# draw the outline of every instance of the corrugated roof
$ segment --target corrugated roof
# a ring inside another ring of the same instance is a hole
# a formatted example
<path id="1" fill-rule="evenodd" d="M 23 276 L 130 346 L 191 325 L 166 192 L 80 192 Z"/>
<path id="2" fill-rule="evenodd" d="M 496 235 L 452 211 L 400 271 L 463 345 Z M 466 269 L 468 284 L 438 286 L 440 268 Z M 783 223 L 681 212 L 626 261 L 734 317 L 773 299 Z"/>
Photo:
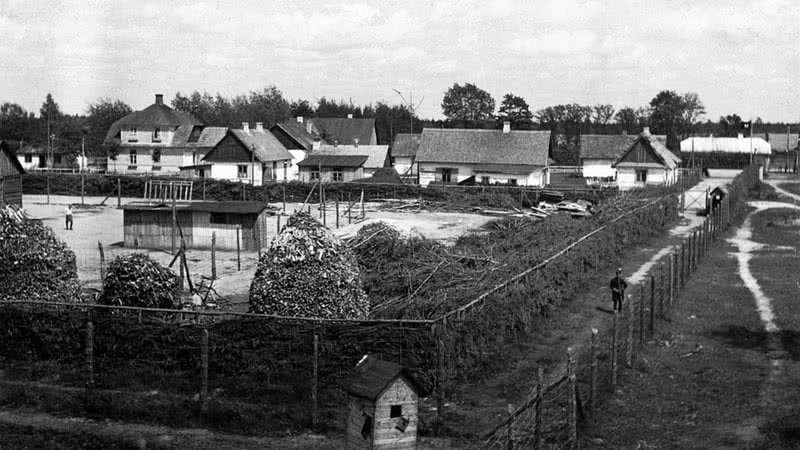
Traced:
<path id="1" fill-rule="evenodd" d="M 255 155 L 256 159 L 262 162 L 266 162 L 286 160 L 291 160 L 292 156 L 274 135 L 267 131 L 260 131 L 250 130 L 246 132 L 240 129 L 233 129 L 229 131 L 249 149 L 255 149 Z"/>
<path id="2" fill-rule="evenodd" d="M 275 210 L 277 208 L 269 206 L 266 202 L 246 201 L 194 201 L 192 202 L 176 202 L 175 209 L 183 211 L 202 211 L 220 213 L 257 214 L 267 209 Z M 137 202 L 122 205 L 120 209 L 125 210 L 159 210 L 170 211 L 172 207 L 171 203 Z"/>
<path id="3" fill-rule="evenodd" d="M 529 131 L 513 130 L 505 134 L 500 130 L 464 129 L 439 129 L 427 128 L 423 130 L 417 155 L 417 162 L 437 162 L 479 164 L 503 164 L 545 166 L 547 162 L 551 131 Z"/>
<path id="4" fill-rule="evenodd" d="M 349 376 L 349 381 L 345 386 L 345 391 L 352 395 L 372 401 L 376 400 L 391 383 L 397 378 L 402 376 L 410 386 L 414 390 L 419 394 L 419 387 L 407 371 L 401 366 L 392 362 L 384 361 L 370 355 L 364 358 L 351 372 Z"/>
<path id="5" fill-rule="evenodd" d="M 297 164 L 300 167 L 315 167 L 319 166 L 326 167 L 362 167 L 368 159 L 368 156 L 364 155 L 339 155 L 321 154 L 313 153 L 302 161 Z"/>
<path id="6" fill-rule="evenodd" d="M 717 152 L 750 154 L 752 150 L 756 154 L 761 154 L 768 155 L 772 152 L 770 143 L 759 137 L 752 137 L 752 144 L 750 137 L 691 137 L 681 141 L 681 152 Z"/>
<path id="7" fill-rule="evenodd" d="M 225 136 L 228 130 L 228 127 L 204 127 L 202 130 L 196 142 L 188 143 L 190 147 L 210 148 L 216 146 Z"/>
<path id="8" fill-rule="evenodd" d="M 764 134 L 756 134 L 757 137 L 764 139 L 770 144 L 772 152 L 779 153 L 784 153 L 788 150 L 794 150 L 798 148 L 798 141 L 800 137 L 798 133 L 768 133 Z"/>
<path id="9" fill-rule="evenodd" d="M 188 140 L 192 130 L 196 126 L 203 126 L 202 122 L 189 113 L 175 110 L 163 104 L 155 103 L 142 110 L 133 112 L 118 120 L 112 124 L 107 133 L 105 138 L 104 143 L 114 142 L 118 138 L 121 129 L 136 126 L 146 126 L 161 127 L 175 131 L 171 145 L 174 146 L 182 146 L 186 144 Z"/>
<path id="10" fill-rule="evenodd" d="M 617 159 L 631 147 L 638 137 L 637 135 L 621 135 L 581 135 L 579 140 L 580 158 L 612 159 Z"/>
<path id="11" fill-rule="evenodd" d="M 357 137 L 360 145 L 370 145 L 375 128 L 375 119 L 371 118 L 355 118 L 351 119 L 343 118 L 311 118 L 307 120 L 313 124 L 329 144 L 337 141 L 341 144 L 352 144 Z"/>
<path id="12" fill-rule="evenodd" d="M 391 149 L 392 156 L 397 157 L 415 157 L 417 153 L 420 142 L 421 136 L 420 134 L 400 133 L 396 135 L 393 143 Z"/>
<path id="13" fill-rule="evenodd" d="M 316 135 L 307 131 L 305 123 L 300 123 L 295 120 L 290 120 L 274 125 L 272 129 L 277 127 L 281 129 L 293 139 L 302 147 L 307 150 L 311 150 L 314 142 L 319 139 Z M 313 130 L 313 123 L 312 128 Z"/>
<path id="14" fill-rule="evenodd" d="M 363 155 L 368 156 L 368 160 L 364 163 L 364 167 L 368 169 L 374 169 L 386 167 L 388 158 L 388 145 L 340 145 L 336 146 L 324 145 L 317 150 L 313 150 L 311 154 L 330 155 Z"/>

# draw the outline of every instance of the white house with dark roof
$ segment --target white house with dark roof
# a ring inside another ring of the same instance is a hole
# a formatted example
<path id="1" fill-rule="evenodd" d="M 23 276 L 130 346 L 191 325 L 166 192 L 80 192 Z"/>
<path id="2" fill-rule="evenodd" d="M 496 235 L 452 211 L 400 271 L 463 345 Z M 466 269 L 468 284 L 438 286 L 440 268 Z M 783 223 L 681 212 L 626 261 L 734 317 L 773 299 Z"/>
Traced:
<path id="1" fill-rule="evenodd" d="M 385 145 L 322 145 L 317 149 L 313 150 L 306 159 L 299 163 L 299 180 L 306 182 L 315 182 L 320 179 L 325 182 L 345 182 L 357 179 L 371 177 L 376 171 L 389 165 L 389 147 Z"/>
<path id="2" fill-rule="evenodd" d="M 477 183 L 492 184 L 496 183 L 526 186 L 546 186 L 549 182 L 548 159 L 551 131 L 511 130 L 507 122 L 502 130 L 466 129 L 441 129 L 427 128 L 423 130 L 417 152 L 416 159 L 419 170 L 419 185 L 440 184 L 455 184 L 473 177 Z"/>
<path id="3" fill-rule="evenodd" d="M 205 176 L 212 178 L 261 185 L 268 182 L 282 182 L 291 181 L 289 167 L 291 163 L 292 156 L 276 137 L 263 127 L 261 123 L 257 123 L 255 128 L 250 128 L 248 122 L 243 122 L 242 129 L 228 129 L 225 134 L 196 166 L 195 170 L 203 170 Z"/>
<path id="4" fill-rule="evenodd" d="M 201 131 L 204 125 L 190 113 L 175 110 L 164 104 L 162 94 L 156 94 L 155 103 L 142 110 L 131 113 L 113 123 L 107 133 L 104 144 L 119 144 L 119 154 L 114 158 L 108 158 L 108 171 L 129 173 L 150 172 L 178 172 L 181 166 L 192 165 L 192 152 L 188 145 L 190 136 Z"/>
<path id="5" fill-rule="evenodd" d="M 670 151 L 657 136 L 652 136 L 646 127 L 641 134 L 637 137 L 626 151 L 611 166 L 617 170 L 617 183 L 620 190 L 625 190 L 652 185 L 671 185 L 678 181 L 678 170 L 681 159 Z"/>
<path id="6" fill-rule="evenodd" d="M 579 139 L 579 162 L 583 176 L 589 184 L 596 184 L 616 182 L 617 170 L 612 166 L 631 146 L 639 138 L 638 134 L 630 135 L 624 133 L 615 135 L 581 135 Z M 666 141 L 666 135 L 652 135 L 655 139 L 665 145 Z"/>
<path id="7" fill-rule="evenodd" d="M 390 150 L 391 156 L 391 163 L 397 172 L 402 177 L 416 179 L 418 173 L 416 164 L 416 157 L 420 142 L 421 134 L 400 133 L 396 135 Z"/>

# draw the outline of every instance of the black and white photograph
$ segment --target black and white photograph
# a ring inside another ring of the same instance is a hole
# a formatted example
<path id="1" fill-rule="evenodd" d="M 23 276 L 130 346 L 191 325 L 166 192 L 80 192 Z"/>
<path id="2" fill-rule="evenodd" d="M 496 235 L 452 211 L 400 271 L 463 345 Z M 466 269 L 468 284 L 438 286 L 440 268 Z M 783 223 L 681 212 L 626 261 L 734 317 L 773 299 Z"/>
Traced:
<path id="1" fill-rule="evenodd" d="M 396 450 L 403 449 L 800 449 L 800 2 L 794 0 L 301 0 L 118 0 L 0 0 L 0 449 L 200 449 Z"/>

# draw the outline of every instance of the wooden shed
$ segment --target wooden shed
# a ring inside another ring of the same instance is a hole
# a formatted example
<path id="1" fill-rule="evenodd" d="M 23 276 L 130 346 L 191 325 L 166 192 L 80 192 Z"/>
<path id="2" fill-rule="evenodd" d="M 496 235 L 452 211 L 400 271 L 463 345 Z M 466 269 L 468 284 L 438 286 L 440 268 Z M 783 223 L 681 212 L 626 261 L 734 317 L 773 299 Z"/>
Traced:
<path id="1" fill-rule="evenodd" d="M 26 172 L 15 155 L 11 150 L 6 141 L 0 141 L 0 208 L 4 207 L 6 203 L 13 204 L 22 207 L 22 175 Z"/>
<path id="2" fill-rule="evenodd" d="M 349 414 L 347 423 L 346 449 L 415 449 L 417 444 L 418 404 L 420 389 L 407 370 L 397 364 L 381 360 L 372 356 L 365 356 L 358 364 L 350 376 L 350 381 L 344 389 L 349 395 Z"/>
<path id="3" fill-rule="evenodd" d="M 174 210 L 176 221 L 176 239 L 178 243 L 183 239 L 187 248 L 211 248 L 212 234 L 216 234 L 216 248 L 222 250 L 237 250 L 237 228 L 241 250 L 255 251 L 266 243 L 267 218 L 275 214 L 274 209 L 263 202 L 251 202 L 231 201 L 227 202 L 207 201 L 187 202 L 176 202 Z M 172 244 L 173 228 L 173 208 L 171 203 L 148 203 L 131 203 L 123 205 L 124 243 L 125 247 L 136 247 L 160 249 L 170 249 Z"/>

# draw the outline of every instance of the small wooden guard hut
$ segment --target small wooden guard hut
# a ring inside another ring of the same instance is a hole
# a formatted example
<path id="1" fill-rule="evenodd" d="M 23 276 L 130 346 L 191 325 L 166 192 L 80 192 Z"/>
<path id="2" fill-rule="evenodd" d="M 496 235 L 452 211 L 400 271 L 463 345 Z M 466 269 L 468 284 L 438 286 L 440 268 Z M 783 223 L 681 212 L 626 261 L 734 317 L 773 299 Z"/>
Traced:
<path id="1" fill-rule="evenodd" d="M 350 380 L 344 389 L 349 395 L 349 414 L 347 425 L 346 449 L 415 449 L 417 445 L 418 401 L 420 393 L 419 387 L 407 370 L 397 364 L 385 361 L 369 355 L 361 359 L 350 376 Z"/>

